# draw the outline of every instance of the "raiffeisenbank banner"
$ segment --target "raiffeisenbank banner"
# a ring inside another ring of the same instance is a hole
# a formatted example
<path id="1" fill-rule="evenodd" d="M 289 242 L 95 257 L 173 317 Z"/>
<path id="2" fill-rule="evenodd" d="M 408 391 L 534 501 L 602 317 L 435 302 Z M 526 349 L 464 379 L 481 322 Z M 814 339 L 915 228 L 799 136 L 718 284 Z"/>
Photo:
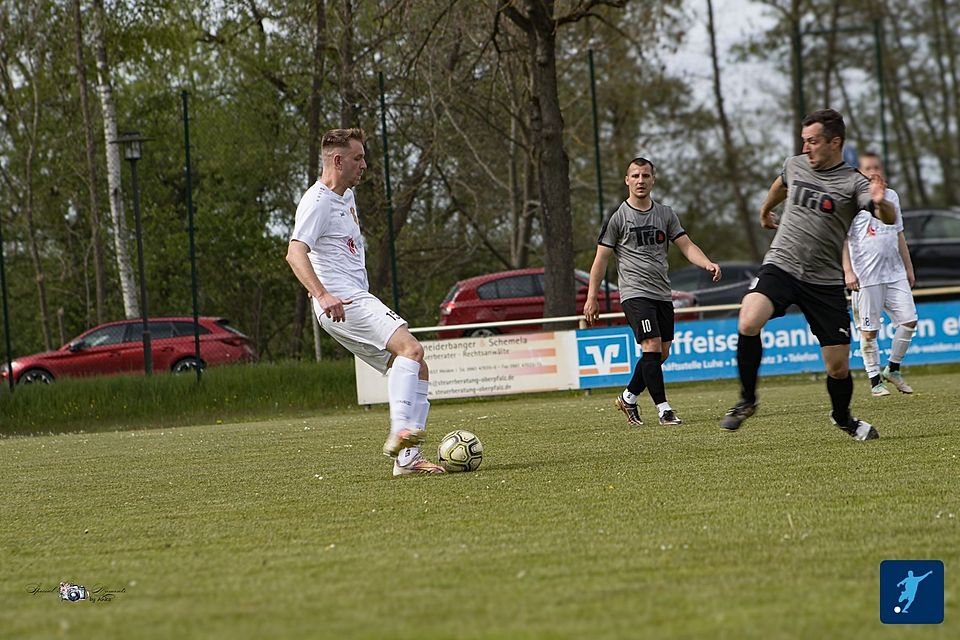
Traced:
<path id="1" fill-rule="evenodd" d="M 430 368 L 430 398 L 454 398 L 553 390 L 626 386 L 642 352 L 628 326 L 617 326 L 582 330 L 522 335 L 509 335 L 424 342 L 425 356 Z M 678 322 L 669 359 L 663 365 L 665 381 L 672 382 L 736 378 L 737 318 Z M 764 350 L 760 373 L 764 376 L 823 371 L 820 346 L 800 313 L 769 321 L 761 335 Z M 960 301 L 918 304 L 919 322 L 906 361 L 908 365 L 960 362 Z M 386 378 L 359 360 L 357 364 L 358 403 L 365 404 L 387 402 Z M 852 326 L 851 366 L 858 370 L 862 366 L 857 329 Z M 886 322 L 880 332 L 881 347 L 887 355 L 895 328 Z"/>

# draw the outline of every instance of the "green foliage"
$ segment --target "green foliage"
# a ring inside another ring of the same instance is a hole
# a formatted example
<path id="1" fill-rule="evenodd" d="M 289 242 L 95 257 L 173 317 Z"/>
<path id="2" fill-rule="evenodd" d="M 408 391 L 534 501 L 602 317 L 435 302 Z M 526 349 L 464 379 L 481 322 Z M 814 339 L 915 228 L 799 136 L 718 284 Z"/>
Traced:
<path id="1" fill-rule="evenodd" d="M 356 391 L 353 361 L 345 359 L 306 364 L 287 362 L 275 364 L 241 365 L 206 369 L 198 387 L 195 375 L 157 374 L 150 378 L 135 376 L 62 380 L 48 386 L 40 385 L 20 386 L 12 394 L 5 385 L 0 391 L 0 435 L 99 431 L 167 427 L 175 425 L 221 423 L 289 416 L 324 414 L 356 408 Z"/>

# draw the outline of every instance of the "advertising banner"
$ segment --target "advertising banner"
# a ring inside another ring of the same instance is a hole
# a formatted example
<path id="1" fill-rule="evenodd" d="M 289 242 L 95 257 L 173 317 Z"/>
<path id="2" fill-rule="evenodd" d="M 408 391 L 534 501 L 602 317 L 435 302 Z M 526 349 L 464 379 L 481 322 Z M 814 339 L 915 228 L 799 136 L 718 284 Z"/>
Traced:
<path id="1" fill-rule="evenodd" d="M 665 381 L 695 381 L 737 377 L 736 352 L 738 337 L 736 318 L 677 323 L 670 356 L 663 366 Z M 641 353 L 628 326 L 577 330 L 579 388 L 591 388 L 626 385 Z M 761 376 L 823 371 L 819 342 L 811 332 L 802 314 L 796 313 L 769 321 L 760 336 L 764 349 L 760 372 Z M 917 304 L 919 318 L 915 335 L 905 360 L 909 365 L 932 364 L 960 361 L 960 301 Z M 851 369 L 862 369 L 858 330 L 851 324 Z M 887 321 L 880 331 L 879 340 L 884 362 L 888 354 L 895 328 Z"/>
<path id="2" fill-rule="evenodd" d="M 429 399 L 484 396 L 568 389 L 576 389 L 578 384 L 577 370 L 574 366 L 576 343 L 574 331 L 528 334 L 498 335 L 489 337 L 428 341 L 422 342 L 430 374 Z M 387 402 L 387 378 L 365 363 L 356 358 L 358 404 L 370 404 Z"/>
<path id="3" fill-rule="evenodd" d="M 422 342 L 430 372 L 430 399 L 485 396 L 557 390 L 626 386 L 642 352 L 628 325 L 571 331 L 503 335 Z M 737 318 L 677 322 L 670 358 L 663 365 L 665 382 L 676 382 L 736 378 Z M 824 371 L 818 342 L 800 313 L 771 320 L 760 335 L 764 349 L 760 375 L 765 376 Z M 908 366 L 960 361 L 960 301 L 919 303 L 917 331 L 905 360 Z M 358 404 L 387 403 L 387 378 L 361 361 L 356 359 Z M 862 369 L 858 332 L 851 323 L 851 369 Z M 879 337 L 884 362 L 889 352 L 895 327 L 886 322 L 881 328 Z"/>

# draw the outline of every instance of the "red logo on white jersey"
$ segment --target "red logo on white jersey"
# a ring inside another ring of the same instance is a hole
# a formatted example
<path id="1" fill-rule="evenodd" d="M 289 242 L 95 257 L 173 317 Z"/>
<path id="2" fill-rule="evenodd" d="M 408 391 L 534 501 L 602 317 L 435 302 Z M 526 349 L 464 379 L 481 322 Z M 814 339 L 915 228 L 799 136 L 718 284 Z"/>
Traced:
<path id="1" fill-rule="evenodd" d="M 356 245 L 352 237 L 349 237 L 346 242 L 349 250 L 353 255 L 358 255 L 358 250 Z"/>

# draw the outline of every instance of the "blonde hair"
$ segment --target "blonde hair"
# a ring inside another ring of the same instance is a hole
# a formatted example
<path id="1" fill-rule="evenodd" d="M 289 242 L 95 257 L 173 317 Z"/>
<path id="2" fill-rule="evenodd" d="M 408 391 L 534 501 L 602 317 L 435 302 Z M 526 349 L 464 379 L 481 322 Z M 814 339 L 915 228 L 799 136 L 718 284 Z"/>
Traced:
<path id="1" fill-rule="evenodd" d="M 323 135 L 321 143 L 321 150 L 325 152 L 329 149 L 338 148 L 345 148 L 349 145 L 350 140 L 358 140 L 362 146 L 365 142 L 365 136 L 364 131 L 360 128 L 342 128 L 338 129 L 332 129 L 328 131 Z"/>

